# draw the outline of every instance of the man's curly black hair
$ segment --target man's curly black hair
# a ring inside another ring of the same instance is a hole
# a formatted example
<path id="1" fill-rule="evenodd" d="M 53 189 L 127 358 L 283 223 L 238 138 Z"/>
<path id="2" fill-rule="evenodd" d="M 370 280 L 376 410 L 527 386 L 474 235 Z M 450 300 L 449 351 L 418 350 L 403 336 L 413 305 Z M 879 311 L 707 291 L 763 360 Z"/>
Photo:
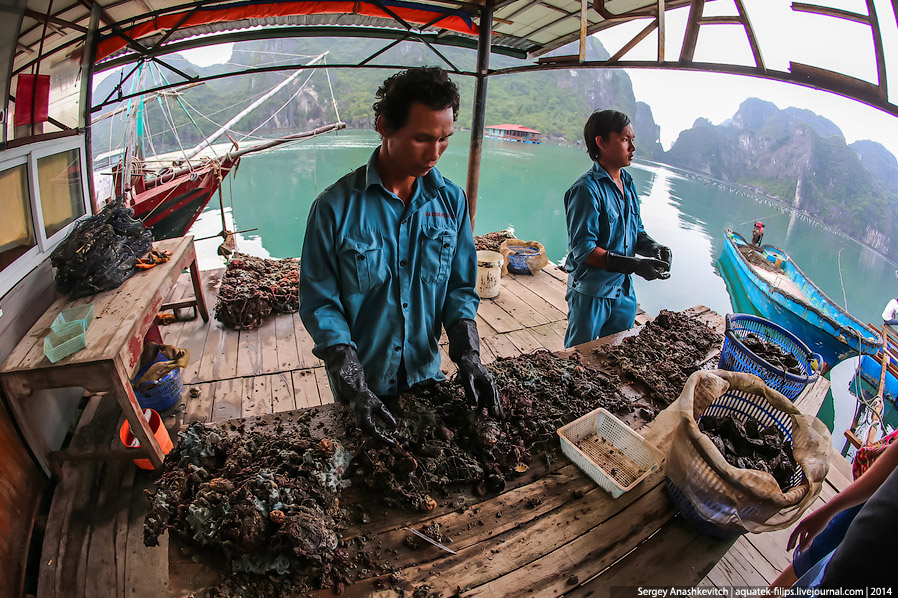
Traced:
<path id="1" fill-rule="evenodd" d="M 377 102 L 373 104 L 375 117 L 383 117 L 385 125 L 395 131 L 404 126 L 408 119 L 412 103 L 416 102 L 421 103 L 433 110 L 442 110 L 449 107 L 453 108 L 453 120 L 457 119 L 460 101 L 458 89 L 443 69 L 435 67 L 418 67 L 400 72 L 386 79 L 376 93 Z"/>

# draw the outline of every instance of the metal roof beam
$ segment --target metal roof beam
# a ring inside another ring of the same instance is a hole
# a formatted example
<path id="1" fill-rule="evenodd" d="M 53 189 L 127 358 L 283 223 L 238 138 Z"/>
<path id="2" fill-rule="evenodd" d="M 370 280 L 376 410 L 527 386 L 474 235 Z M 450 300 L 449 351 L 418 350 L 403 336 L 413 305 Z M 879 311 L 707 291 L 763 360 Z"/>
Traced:
<path id="1" fill-rule="evenodd" d="M 653 31 L 658 28 L 658 20 L 656 19 L 651 22 L 641 31 L 622 47 L 612 56 L 608 60 L 609 63 L 615 63 L 645 38 Z"/>
<path id="2" fill-rule="evenodd" d="M 878 89 L 883 98 L 887 100 L 887 76 L 884 52 L 877 14 L 873 0 L 865 0 L 869 14 L 865 15 L 845 10 L 799 2 L 793 2 L 791 7 L 794 11 L 837 18 L 865 25 L 870 26 L 876 58 Z M 893 0 L 893 6 L 898 20 L 898 0 Z"/>
<path id="3" fill-rule="evenodd" d="M 179 30 L 182 25 L 200 9 L 197 7 L 192 11 L 185 12 L 184 16 L 180 19 L 176 25 L 167 31 L 153 46 L 153 48 L 161 47 L 175 32 Z"/>
<path id="4" fill-rule="evenodd" d="M 69 21 L 50 15 L 42 13 L 26 8 L 24 11 L 24 15 L 43 23 L 47 23 L 70 29 L 86 34 L 88 29 L 73 22 Z"/>
<path id="5" fill-rule="evenodd" d="M 296 37 L 353 37 L 383 39 L 403 39 L 407 37 L 407 32 L 398 30 L 390 30 L 371 28 L 331 26 L 301 26 L 297 27 L 271 28 L 255 30 L 242 30 L 201 38 L 189 39 L 167 44 L 163 49 L 156 46 L 147 50 L 147 56 L 163 55 L 215 44 L 254 40 Z M 430 33 L 419 34 L 419 38 L 427 38 L 430 43 L 436 46 L 459 47 L 476 50 L 477 40 L 455 35 L 440 35 Z M 135 62 L 142 57 L 135 54 L 126 54 L 103 62 L 97 65 L 97 73 Z M 527 58 L 527 51 L 494 44 L 490 52 L 519 59 Z"/>
<path id="6" fill-rule="evenodd" d="M 643 68 L 715 73 L 748 76 L 790 83 L 834 93 L 861 102 L 898 117 L 898 105 L 889 102 L 888 97 L 881 94 L 880 86 L 836 72 L 794 62 L 790 63 L 790 72 L 766 69 L 754 66 L 701 62 L 620 61 L 612 64 L 606 61 L 588 61 L 578 66 L 582 68 L 633 68 Z M 569 60 L 493 70 L 490 75 L 505 75 L 536 71 L 571 69 Z"/>
<path id="7" fill-rule="evenodd" d="M 833 17 L 847 20 L 865 24 L 869 24 L 869 16 L 845 10 L 799 2 L 793 2 L 791 7 L 794 11 Z"/>
<path id="8" fill-rule="evenodd" d="M 398 71 L 407 69 L 409 65 L 372 65 L 340 64 L 318 65 L 309 66 L 304 64 L 286 64 L 268 67 L 258 67 L 246 69 L 239 71 L 196 77 L 193 82 L 202 82 L 216 80 L 236 76 L 260 73 L 275 72 L 286 70 L 295 70 L 340 69 L 378 69 Z M 144 95 L 182 86 L 185 82 L 176 82 L 151 87 L 140 91 L 118 96 L 112 101 L 109 97 L 101 103 L 91 107 L 91 113 L 97 112 L 108 105 Z M 468 71 L 458 71 L 457 75 L 472 76 L 476 74 Z"/>
<path id="9" fill-rule="evenodd" d="M 687 24 L 679 59 L 681 63 L 691 63 L 693 60 L 695 48 L 698 36 L 700 23 L 702 16 L 704 5 L 704 0 L 694 0 L 690 8 Z"/>

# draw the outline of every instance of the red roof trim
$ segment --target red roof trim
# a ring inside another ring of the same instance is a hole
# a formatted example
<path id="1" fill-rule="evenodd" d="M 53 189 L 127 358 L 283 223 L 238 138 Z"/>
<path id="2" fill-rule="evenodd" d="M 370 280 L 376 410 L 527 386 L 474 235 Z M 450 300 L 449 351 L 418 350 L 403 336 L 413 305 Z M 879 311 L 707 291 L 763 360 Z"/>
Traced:
<path id="1" fill-rule="evenodd" d="M 198 11 L 185 20 L 181 22 L 190 12 L 162 15 L 123 31 L 132 39 L 139 39 L 151 34 L 179 26 L 185 28 L 213 23 L 273 17 L 320 14 L 340 14 L 345 13 L 392 19 L 392 16 L 374 4 L 362 1 L 332 0 L 317 1 L 277 2 L 265 4 L 251 4 L 228 8 Z M 426 24 L 434 20 L 435 16 L 444 12 L 437 9 L 433 11 L 417 8 L 401 7 L 391 3 L 389 7 L 391 11 L 404 20 L 417 24 Z M 479 28 L 461 16 L 449 15 L 441 19 L 436 26 L 440 28 L 470 35 L 478 35 Z M 116 34 L 112 34 L 98 43 L 97 62 L 124 47 L 128 42 Z"/>
<path id="2" fill-rule="evenodd" d="M 539 131 L 525 127 L 520 125 L 510 124 L 501 124 L 499 125 L 487 125 L 486 128 L 498 129 L 507 130 L 512 130 L 525 132 L 529 132 L 541 134 Z"/>

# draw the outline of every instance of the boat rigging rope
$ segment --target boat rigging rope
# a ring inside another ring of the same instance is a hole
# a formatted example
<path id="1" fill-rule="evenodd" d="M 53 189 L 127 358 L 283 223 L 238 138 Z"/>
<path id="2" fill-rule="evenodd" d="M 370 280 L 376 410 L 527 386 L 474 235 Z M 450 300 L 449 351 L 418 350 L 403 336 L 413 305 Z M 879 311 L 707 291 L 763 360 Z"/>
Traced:
<path id="1" fill-rule="evenodd" d="M 328 68 L 324 68 L 327 79 L 331 95 L 331 99 L 332 103 L 335 113 L 337 122 L 342 122 L 340 118 L 333 88 Z M 322 61 L 326 66 L 326 57 Z M 317 189 L 316 191 L 316 197 L 317 195 Z M 898 271 L 895 272 L 898 273 Z"/>
<path id="2" fill-rule="evenodd" d="M 163 106 L 161 99 L 159 101 L 163 114 L 172 130 L 179 149 L 182 156 L 186 157 L 186 152 L 181 142 L 176 130 L 172 114 L 166 98 L 166 102 Z M 188 168 L 193 172 L 193 167 L 190 161 L 186 160 Z"/>
<path id="3" fill-rule="evenodd" d="M 183 104 L 189 107 L 201 117 L 218 128 L 222 128 L 222 123 L 216 121 L 204 114 L 197 108 L 191 104 L 186 99 L 182 99 Z M 221 113 L 234 107 L 243 104 L 247 104 L 247 100 L 241 99 L 241 100 L 221 109 L 217 110 L 210 114 L 215 115 Z M 251 103 L 259 98 L 268 91 L 263 90 L 250 98 L 249 103 Z M 267 140 L 270 138 L 258 136 L 252 136 L 253 139 Z M 247 134 L 241 140 L 241 141 L 251 136 Z"/>
<path id="4" fill-rule="evenodd" d="M 240 141 L 242 141 L 257 131 L 265 125 L 279 113 L 297 96 L 302 92 L 314 74 L 313 70 L 303 83 L 299 87 L 296 92 L 287 99 L 282 106 L 255 128 L 253 130 L 241 137 Z"/>
<path id="5" fill-rule="evenodd" d="M 838 265 L 840 277 L 840 281 L 841 287 L 843 294 L 843 300 L 845 307 L 846 312 L 848 312 L 847 298 L 842 274 L 841 261 L 841 254 L 845 247 L 841 247 L 837 255 Z"/>
<path id="6" fill-rule="evenodd" d="M 746 224 L 751 224 L 758 221 L 762 221 L 765 218 L 770 218 L 776 215 L 772 213 L 767 216 L 768 217 L 763 217 L 753 218 L 747 221 L 736 224 L 729 228 L 734 230 L 738 227 L 742 226 Z"/>

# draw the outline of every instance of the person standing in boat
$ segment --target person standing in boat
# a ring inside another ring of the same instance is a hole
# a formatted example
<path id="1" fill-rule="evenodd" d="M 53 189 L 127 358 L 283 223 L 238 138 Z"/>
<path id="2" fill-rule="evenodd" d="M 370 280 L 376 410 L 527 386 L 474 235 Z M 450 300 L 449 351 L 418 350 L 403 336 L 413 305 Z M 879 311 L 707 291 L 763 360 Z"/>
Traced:
<path id="1" fill-rule="evenodd" d="M 763 239 L 764 231 L 764 226 L 762 222 L 758 221 L 755 223 L 752 235 L 752 244 L 759 247 Z"/>
<path id="2" fill-rule="evenodd" d="M 472 408 L 486 409 L 494 418 L 504 415 L 493 378 L 481 363 L 478 332 L 474 320 L 480 301 L 475 289 L 477 264 L 467 200 L 462 189 L 444 177 L 435 168 L 451 137 L 460 104 L 457 87 L 442 69 L 425 67 L 406 70 L 387 79 L 376 93 L 375 128 L 383 140 L 366 165 L 340 179 L 317 198 L 310 209 L 303 247 L 299 289 L 301 319 L 314 340 L 313 353 L 323 360 L 336 401 L 349 405 L 361 430 L 386 442 L 393 442 L 385 426 L 395 426 L 396 421 L 381 399 L 414 385 L 428 384 L 445 378 L 440 370 L 439 338 L 445 325 L 449 341 L 449 356 L 458 366 L 458 375 Z"/>
<path id="3" fill-rule="evenodd" d="M 595 111 L 588 119 L 584 129 L 585 144 L 594 165 L 568 189 L 564 197 L 569 251 L 565 264 L 569 277 L 566 297 L 569 307 L 565 346 L 569 347 L 628 329 L 634 325 L 637 303 L 630 275 L 636 274 L 647 280 L 669 279 L 672 256 L 670 248 L 656 242 L 645 232 L 640 214 L 638 197 L 631 175 L 623 169 L 630 165 L 635 149 L 634 143 L 635 133 L 627 115 L 613 110 Z"/>

